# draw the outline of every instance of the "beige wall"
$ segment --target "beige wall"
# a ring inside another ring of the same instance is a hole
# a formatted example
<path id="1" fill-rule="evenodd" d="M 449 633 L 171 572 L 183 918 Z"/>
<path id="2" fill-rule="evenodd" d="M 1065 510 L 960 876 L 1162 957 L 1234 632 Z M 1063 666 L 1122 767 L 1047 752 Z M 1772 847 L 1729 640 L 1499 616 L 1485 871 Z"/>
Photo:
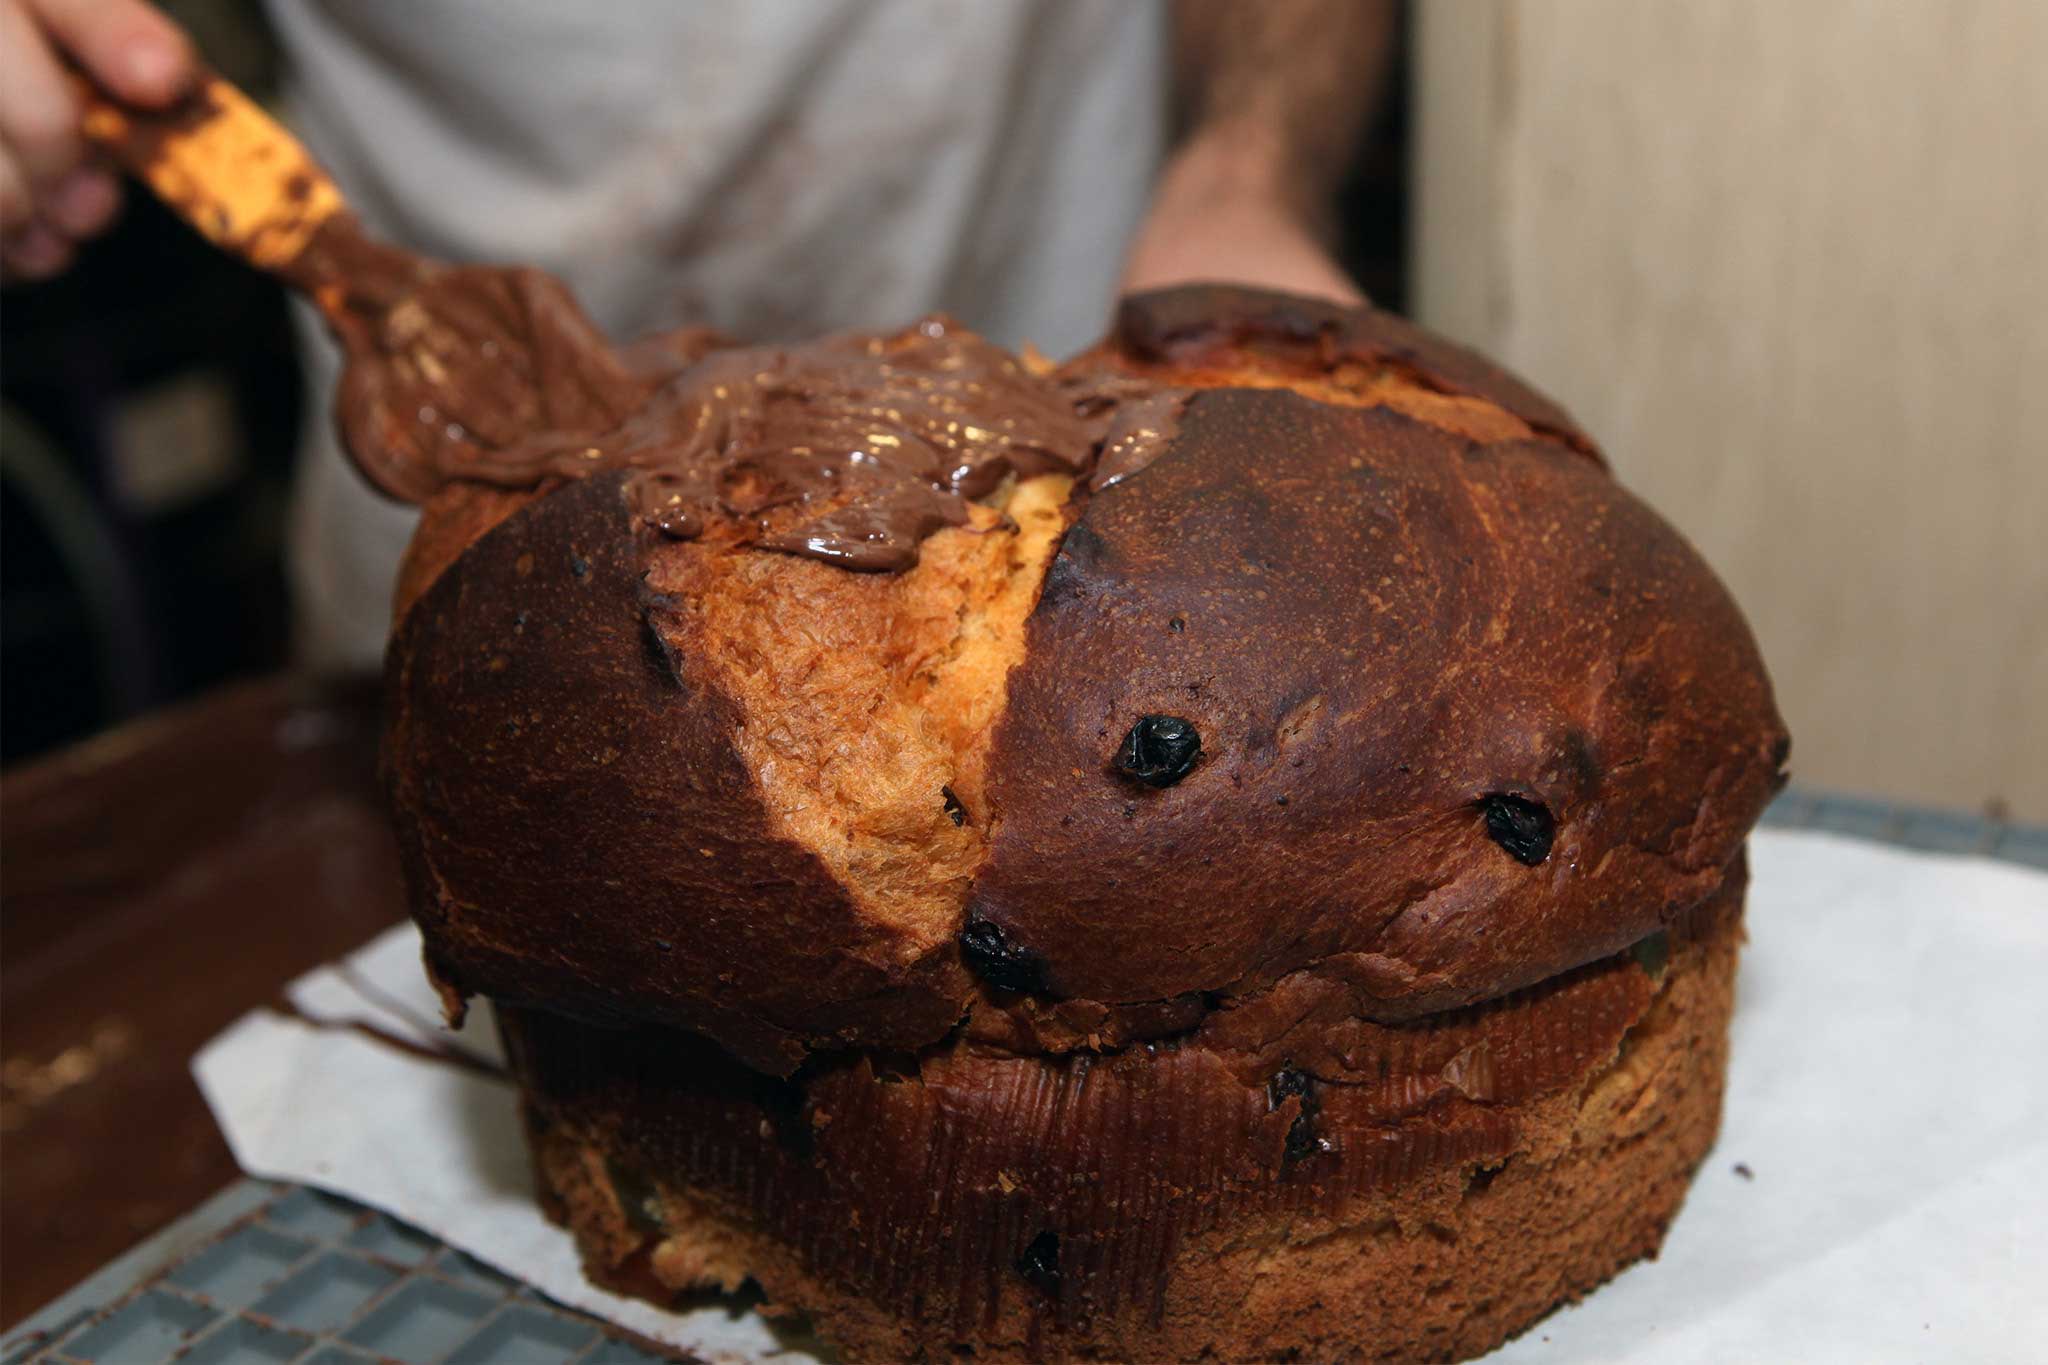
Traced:
<path id="1" fill-rule="evenodd" d="M 1758 631 L 1795 739 L 1794 778 L 1806 783 L 1975 808 L 2002 799 L 2018 819 L 2048 819 L 2048 3 L 2026 0 L 1418 0 L 1417 315 L 1489 351 L 1563 400 L 1606 447 L 1622 478 L 1686 531 L 1729 582 Z"/>

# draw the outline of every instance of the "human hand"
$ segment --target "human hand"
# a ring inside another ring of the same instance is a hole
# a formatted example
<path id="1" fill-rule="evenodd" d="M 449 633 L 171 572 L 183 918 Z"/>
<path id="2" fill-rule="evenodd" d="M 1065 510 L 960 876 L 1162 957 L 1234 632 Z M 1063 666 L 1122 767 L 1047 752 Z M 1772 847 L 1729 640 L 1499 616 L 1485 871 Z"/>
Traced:
<path id="1" fill-rule="evenodd" d="M 1178 152 L 1163 172 L 1127 259 L 1122 288 L 1127 292 L 1198 281 L 1248 285 L 1318 297 L 1348 305 L 1363 303 L 1363 295 L 1329 252 L 1296 200 L 1263 171 L 1264 159 L 1219 142 L 1196 141 Z"/>
<path id="2" fill-rule="evenodd" d="M 160 108 L 176 100 L 196 75 L 196 58 L 183 31 L 144 0 L 0 0 L 0 279 L 40 279 L 59 272 L 70 262 L 78 244 L 105 229 L 118 208 L 119 186 L 112 173 L 90 161 L 80 130 L 80 106 L 65 67 L 73 64 L 118 100 L 144 108 Z"/>

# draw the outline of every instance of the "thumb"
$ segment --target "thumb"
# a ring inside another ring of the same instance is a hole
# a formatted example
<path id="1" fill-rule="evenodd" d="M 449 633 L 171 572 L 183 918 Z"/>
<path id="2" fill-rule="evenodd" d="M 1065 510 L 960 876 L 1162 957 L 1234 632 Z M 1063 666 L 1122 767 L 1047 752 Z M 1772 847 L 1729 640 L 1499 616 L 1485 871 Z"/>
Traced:
<path id="1" fill-rule="evenodd" d="M 106 91 L 122 101 L 151 109 L 172 103 L 191 86 L 199 70 L 194 48 L 185 33 L 146 0 L 28 0 L 28 7 L 57 46 Z"/>

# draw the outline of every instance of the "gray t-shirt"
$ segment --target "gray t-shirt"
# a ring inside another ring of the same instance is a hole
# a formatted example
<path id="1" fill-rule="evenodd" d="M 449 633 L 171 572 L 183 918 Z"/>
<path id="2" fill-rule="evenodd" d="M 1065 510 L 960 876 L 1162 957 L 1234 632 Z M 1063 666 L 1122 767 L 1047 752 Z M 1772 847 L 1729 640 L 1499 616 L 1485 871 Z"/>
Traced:
<path id="1" fill-rule="evenodd" d="M 532 262 L 561 275 L 600 323 L 618 337 L 701 323 L 759 339 L 898 324 L 940 308 L 1009 346 L 1028 341 L 1055 355 L 1082 346 L 1101 328 L 1164 141 L 1166 24 L 1161 0 L 501 0 L 272 0 L 272 14 L 293 66 L 289 113 L 371 226 L 402 243 L 451 260 Z M 293 578 L 304 658 L 319 665 L 372 664 L 382 652 L 393 573 L 415 515 L 368 492 L 338 454 L 330 415 L 336 358 L 309 315 L 302 318 L 313 402 L 293 514 Z"/>

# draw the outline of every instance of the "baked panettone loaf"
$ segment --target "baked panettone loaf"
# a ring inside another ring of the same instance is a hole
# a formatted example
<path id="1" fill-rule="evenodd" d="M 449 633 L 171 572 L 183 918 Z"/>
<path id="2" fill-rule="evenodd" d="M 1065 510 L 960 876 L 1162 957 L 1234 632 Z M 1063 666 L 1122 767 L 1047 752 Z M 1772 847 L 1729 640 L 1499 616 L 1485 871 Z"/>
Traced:
<path id="1" fill-rule="evenodd" d="M 1483 361 L 1384 314 L 1229 288 L 1188 288 L 1129 299 L 1105 343 L 1060 367 L 1021 362 L 936 318 L 898 334 L 752 349 L 693 334 L 570 369 L 577 408 L 606 416 L 439 471 L 400 586 L 390 659 L 386 772 L 431 970 L 452 1006 L 477 993 L 499 1002 L 549 1210 L 575 1230 L 595 1278 L 650 1296 L 753 1279 L 855 1359 L 1449 1359 L 1483 1350 L 1655 1248 L 1715 1130 L 1741 914 L 1744 837 L 1778 783 L 1788 744 L 1750 634 L 1724 590 L 1679 535 L 1614 483 L 1593 445 L 1556 406 Z"/>

